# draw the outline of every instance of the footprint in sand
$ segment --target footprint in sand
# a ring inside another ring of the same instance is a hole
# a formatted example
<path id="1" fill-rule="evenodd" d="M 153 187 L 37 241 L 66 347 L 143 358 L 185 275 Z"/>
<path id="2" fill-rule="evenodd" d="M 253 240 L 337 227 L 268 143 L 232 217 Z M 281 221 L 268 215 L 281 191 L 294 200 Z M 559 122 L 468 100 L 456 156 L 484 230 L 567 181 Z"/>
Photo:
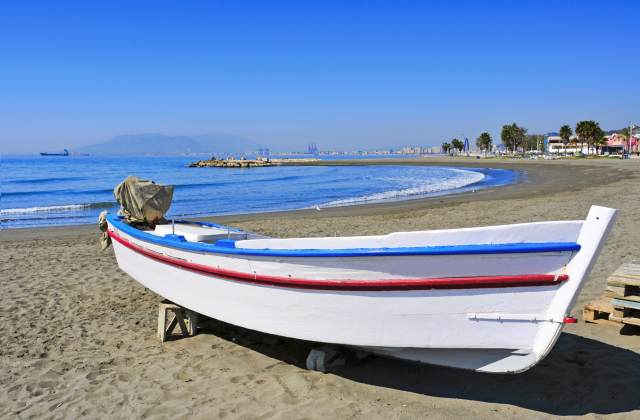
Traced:
<path id="1" fill-rule="evenodd" d="M 250 373 L 247 375 L 235 376 L 228 380 L 232 383 L 237 384 L 247 385 L 247 384 L 255 379 L 256 375 Z"/>
<path id="2" fill-rule="evenodd" d="M 56 382 L 54 381 L 42 381 L 37 384 L 39 388 L 52 388 L 56 386 Z"/>
<path id="3" fill-rule="evenodd" d="M 35 397 L 39 396 L 43 394 L 43 391 L 40 389 L 36 389 L 36 386 L 33 384 L 28 384 L 25 388 L 25 390 L 29 393 L 31 397 Z"/>
<path id="4" fill-rule="evenodd" d="M 100 372 L 98 371 L 93 371 L 89 373 L 84 377 L 92 384 L 96 384 L 97 383 L 96 379 L 100 376 Z"/>

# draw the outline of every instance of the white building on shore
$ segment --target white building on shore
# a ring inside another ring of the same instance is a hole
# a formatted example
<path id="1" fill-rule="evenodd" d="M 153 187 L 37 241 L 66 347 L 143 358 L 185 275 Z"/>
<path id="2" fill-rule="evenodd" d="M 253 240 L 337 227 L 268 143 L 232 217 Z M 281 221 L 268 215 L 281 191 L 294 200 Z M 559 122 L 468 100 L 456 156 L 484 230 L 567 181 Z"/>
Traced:
<path id="1" fill-rule="evenodd" d="M 589 148 L 587 143 L 581 144 L 576 136 L 572 136 L 566 146 L 562 138 L 554 133 L 551 133 L 547 138 L 546 144 L 547 146 L 547 152 L 550 154 L 563 154 L 574 155 L 580 152 L 583 154 L 596 154 L 596 148 Z"/>

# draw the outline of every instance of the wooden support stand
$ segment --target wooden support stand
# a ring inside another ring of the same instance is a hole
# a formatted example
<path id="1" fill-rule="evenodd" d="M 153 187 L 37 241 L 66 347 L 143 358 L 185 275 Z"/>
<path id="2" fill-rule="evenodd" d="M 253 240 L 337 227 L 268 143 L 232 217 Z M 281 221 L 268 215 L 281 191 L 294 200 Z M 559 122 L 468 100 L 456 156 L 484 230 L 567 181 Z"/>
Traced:
<path id="1" fill-rule="evenodd" d="M 166 342 L 168 338 L 172 336 L 177 325 L 180 330 L 180 336 L 184 337 L 189 336 L 193 336 L 197 334 L 197 330 L 199 314 L 188 309 L 184 308 L 169 301 L 165 300 L 159 304 L 158 325 L 158 337 L 161 342 Z"/>

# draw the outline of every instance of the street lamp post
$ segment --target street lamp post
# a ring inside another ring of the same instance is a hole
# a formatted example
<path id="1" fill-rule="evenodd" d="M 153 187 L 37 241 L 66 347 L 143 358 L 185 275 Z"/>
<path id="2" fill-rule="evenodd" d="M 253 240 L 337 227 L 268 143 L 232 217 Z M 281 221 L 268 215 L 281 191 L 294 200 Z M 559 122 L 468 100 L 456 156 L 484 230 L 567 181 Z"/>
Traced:
<path id="1" fill-rule="evenodd" d="M 631 151 L 631 139 L 633 136 L 633 131 L 635 127 L 639 127 L 636 124 L 632 123 L 630 123 L 629 129 L 628 148 L 628 152 L 630 157 Z"/>

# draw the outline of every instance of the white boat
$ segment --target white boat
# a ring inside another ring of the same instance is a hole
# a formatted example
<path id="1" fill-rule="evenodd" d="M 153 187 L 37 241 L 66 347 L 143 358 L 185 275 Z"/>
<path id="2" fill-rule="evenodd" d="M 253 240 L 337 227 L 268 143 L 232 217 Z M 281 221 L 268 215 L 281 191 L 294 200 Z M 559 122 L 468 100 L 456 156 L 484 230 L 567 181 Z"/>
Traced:
<path id="1" fill-rule="evenodd" d="M 608 234 L 616 213 L 615 209 L 593 206 L 585 220 L 540 222 L 486 227 L 397 233 L 373 236 L 279 239 L 262 237 L 216 224 L 185 222 L 157 226 L 154 231 L 137 230 L 115 215 L 107 215 L 108 229 L 120 268 L 146 287 L 163 297 L 203 315 L 246 328 L 287 337 L 342 345 L 402 359 L 495 373 L 520 372 L 532 367 L 547 355 L 556 341 L 565 322 L 576 322 L 569 312 Z"/>

